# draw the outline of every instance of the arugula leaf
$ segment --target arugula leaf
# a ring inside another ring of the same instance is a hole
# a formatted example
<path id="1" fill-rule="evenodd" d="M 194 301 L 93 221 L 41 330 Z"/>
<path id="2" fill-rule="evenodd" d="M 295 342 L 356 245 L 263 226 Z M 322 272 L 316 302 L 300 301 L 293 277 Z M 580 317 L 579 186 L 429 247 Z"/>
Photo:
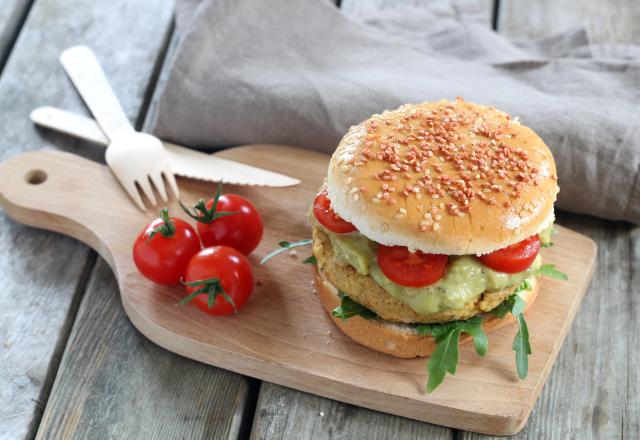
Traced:
<path id="1" fill-rule="evenodd" d="M 532 352 L 529 340 L 529 334 L 527 324 L 525 320 L 523 312 L 526 307 L 526 302 L 516 293 L 514 293 L 497 307 L 490 312 L 496 316 L 503 317 L 509 312 L 515 317 L 519 325 L 519 329 L 515 337 L 512 347 L 516 354 L 516 364 L 518 375 L 520 379 L 526 379 L 528 372 L 528 357 Z M 525 286 L 526 279 L 516 289 L 517 293 L 524 290 L 530 290 L 532 286 L 529 281 Z"/>
<path id="2" fill-rule="evenodd" d="M 554 243 L 552 242 L 546 242 L 548 243 L 543 243 L 542 242 L 541 247 L 546 248 L 548 248 L 554 246 Z"/>
<path id="3" fill-rule="evenodd" d="M 458 360 L 458 348 L 460 329 L 456 327 L 451 327 L 450 330 L 436 338 L 436 346 L 427 364 L 428 378 L 426 389 L 428 394 L 434 391 L 443 381 L 447 372 L 451 374 L 455 374 Z"/>
<path id="4" fill-rule="evenodd" d="M 532 290 L 532 285 L 530 280 L 526 278 L 515 288 L 514 293 L 518 293 L 526 290 L 528 291 Z"/>
<path id="5" fill-rule="evenodd" d="M 510 312 L 511 306 L 509 303 L 509 298 L 490 311 L 490 313 L 499 318 L 503 318 L 506 314 Z"/>
<path id="6" fill-rule="evenodd" d="M 376 313 L 354 301 L 340 290 L 339 295 L 341 299 L 341 304 L 332 311 L 332 316 L 346 320 L 354 316 L 361 316 L 366 319 L 377 319 L 378 317 Z"/>
<path id="7" fill-rule="evenodd" d="M 528 371 L 528 357 L 532 352 L 529 340 L 529 334 L 527 325 L 523 314 L 521 313 L 516 316 L 519 327 L 519 331 L 517 333 L 513 342 L 512 348 L 516 353 L 516 365 L 519 378 L 523 380 L 527 377 Z"/>
<path id="8" fill-rule="evenodd" d="M 312 239 L 306 239 L 300 241 L 291 243 L 286 241 L 279 241 L 279 245 L 282 249 L 277 249 L 266 255 L 260 262 L 261 265 L 265 263 L 272 258 L 290 249 L 301 246 L 304 246 L 312 243 Z"/>
<path id="9" fill-rule="evenodd" d="M 415 326 L 415 328 L 418 334 L 422 336 L 429 336 L 433 335 L 433 325 L 431 324 L 420 324 Z"/>
<path id="10" fill-rule="evenodd" d="M 513 308 L 517 306 L 516 312 L 522 310 L 526 307 L 526 303 L 516 294 L 526 290 L 526 291 L 530 291 L 533 287 L 529 279 L 524 279 L 516 288 L 514 291 L 514 294 L 509 297 L 490 312 L 495 316 L 502 318 L 508 313 L 518 314 L 512 312 Z"/>
<path id="11" fill-rule="evenodd" d="M 527 305 L 525 301 L 518 295 L 513 295 L 512 299 L 513 303 L 511 310 L 511 314 L 515 316 L 521 315 L 524 311 Z"/>
<path id="12" fill-rule="evenodd" d="M 301 262 L 304 264 L 310 264 L 316 266 L 317 266 L 317 262 L 318 263 L 316 258 L 314 254 L 310 256 Z"/>
<path id="13" fill-rule="evenodd" d="M 537 274 L 544 275 L 553 278 L 561 280 L 568 280 L 568 276 L 565 274 L 557 270 L 553 264 L 544 264 L 538 269 Z"/>
<path id="14" fill-rule="evenodd" d="M 466 320 L 431 324 L 419 324 L 413 326 L 419 335 L 435 337 L 436 346 L 427 364 L 427 370 L 429 374 L 427 385 L 427 392 L 433 392 L 443 381 L 447 372 L 455 375 L 458 359 L 458 348 L 459 338 L 462 333 L 467 333 L 472 337 L 476 351 L 479 356 L 484 356 L 488 349 L 488 339 L 482 327 L 483 320 L 479 315 Z M 349 298 L 344 292 L 340 291 L 341 305 L 332 311 L 332 315 L 345 320 L 357 315 L 361 316 L 367 319 L 378 319 L 377 314 Z"/>
<path id="15" fill-rule="evenodd" d="M 461 333 L 467 333 L 472 337 L 477 354 L 481 357 L 485 355 L 488 349 L 488 338 L 482 327 L 483 320 L 477 315 L 464 321 L 458 321 L 457 323 Z"/>
<path id="16" fill-rule="evenodd" d="M 457 368 L 458 356 L 458 348 L 459 338 L 462 333 L 467 333 L 472 337 L 476 351 L 479 356 L 484 356 L 488 349 L 488 339 L 482 327 L 483 320 L 480 316 L 476 316 L 463 321 L 456 321 L 438 324 L 422 324 L 415 327 L 419 335 L 426 336 L 432 335 L 436 341 L 436 346 L 427 364 L 427 369 L 429 376 L 427 384 L 427 392 L 429 393 L 436 389 L 443 381 L 448 371 L 451 374 L 455 374 Z"/>

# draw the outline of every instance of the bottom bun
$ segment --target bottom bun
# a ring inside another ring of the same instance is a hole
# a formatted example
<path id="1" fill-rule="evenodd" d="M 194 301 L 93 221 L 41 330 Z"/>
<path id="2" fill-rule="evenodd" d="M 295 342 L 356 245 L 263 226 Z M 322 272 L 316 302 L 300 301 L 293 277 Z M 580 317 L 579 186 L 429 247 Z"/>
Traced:
<path id="1" fill-rule="evenodd" d="M 315 267 L 313 270 L 316 290 L 321 303 L 335 324 L 346 334 L 355 341 L 373 350 L 401 358 L 409 358 L 429 356 L 435 348 L 435 339 L 431 336 L 422 336 L 410 325 L 375 319 L 367 319 L 360 316 L 354 316 L 346 320 L 332 316 L 332 311 L 341 304 L 341 300 L 338 295 L 338 289 L 329 282 Z M 502 327 L 516 320 L 511 314 L 507 314 L 503 319 L 490 314 L 485 314 L 483 329 L 487 333 Z M 521 292 L 520 295 L 527 304 L 525 311 L 531 306 L 539 291 L 539 285 L 537 277 L 532 277 L 532 290 Z M 470 335 L 464 334 L 460 336 L 460 343 L 471 340 Z"/>

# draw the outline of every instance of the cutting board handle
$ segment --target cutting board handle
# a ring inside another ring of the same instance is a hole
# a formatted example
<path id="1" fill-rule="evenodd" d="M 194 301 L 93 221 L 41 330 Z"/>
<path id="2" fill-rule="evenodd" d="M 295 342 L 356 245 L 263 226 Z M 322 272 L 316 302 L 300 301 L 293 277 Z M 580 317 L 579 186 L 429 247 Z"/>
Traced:
<path id="1" fill-rule="evenodd" d="M 137 218 L 138 214 L 136 209 L 129 201 L 124 191 L 105 190 L 114 186 L 114 178 L 106 166 L 69 153 L 43 150 L 24 154 L 13 157 L 0 164 L 0 203 L 7 214 L 18 222 L 39 228 L 59 232 L 80 240 L 98 251 L 109 263 L 113 269 L 117 270 L 114 263 L 117 259 L 111 250 L 116 249 L 129 249 L 130 245 L 118 246 L 118 241 L 132 243 L 134 237 L 123 237 L 118 234 L 118 224 L 126 224 L 127 217 Z"/>

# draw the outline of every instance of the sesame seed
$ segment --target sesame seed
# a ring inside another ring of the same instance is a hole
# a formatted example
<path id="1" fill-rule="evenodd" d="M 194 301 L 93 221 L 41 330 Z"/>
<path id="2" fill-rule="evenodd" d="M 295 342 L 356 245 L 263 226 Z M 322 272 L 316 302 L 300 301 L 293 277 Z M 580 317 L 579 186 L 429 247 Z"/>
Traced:
<path id="1" fill-rule="evenodd" d="M 528 157 L 534 155 L 537 161 L 549 160 L 546 154 L 529 153 L 520 145 L 515 145 L 513 140 L 506 144 L 508 138 L 514 138 L 513 133 L 509 132 L 509 124 L 513 122 L 504 114 L 491 110 L 482 113 L 469 104 L 443 102 L 438 106 L 396 113 L 387 111 L 356 128 L 367 130 L 359 156 L 340 159 L 338 163 L 347 172 L 370 161 L 378 161 L 382 166 L 370 177 L 383 183 L 382 189 L 372 200 L 373 204 L 385 199 L 389 205 L 397 204 L 396 199 L 389 195 L 397 193 L 409 198 L 413 193 L 418 201 L 426 194 L 433 200 L 443 199 L 439 206 L 443 211 L 442 215 L 463 216 L 470 211 L 475 201 L 494 205 L 500 203 L 507 208 L 512 208 L 512 204 L 504 203 L 504 197 L 519 198 L 527 186 L 539 185 L 546 177 L 556 180 L 557 176 L 541 174 L 541 167 Z M 389 183 L 402 179 L 404 186 L 396 188 Z M 422 205 L 411 208 L 421 211 L 426 208 Z M 489 193 L 495 193 L 495 197 L 490 197 Z M 497 194 L 503 194 L 500 201 Z M 353 180 L 349 177 L 348 186 Z"/>

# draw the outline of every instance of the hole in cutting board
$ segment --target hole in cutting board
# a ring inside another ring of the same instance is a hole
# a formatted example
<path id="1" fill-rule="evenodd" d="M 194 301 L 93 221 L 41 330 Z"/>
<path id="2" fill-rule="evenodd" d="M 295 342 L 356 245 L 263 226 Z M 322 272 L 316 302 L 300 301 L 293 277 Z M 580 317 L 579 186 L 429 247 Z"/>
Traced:
<path id="1" fill-rule="evenodd" d="M 25 176 L 25 181 L 30 184 L 37 185 L 41 184 L 47 180 L 48 176 L 46 172 L 40 169 L 33 170 L 29 170 Z"/>

